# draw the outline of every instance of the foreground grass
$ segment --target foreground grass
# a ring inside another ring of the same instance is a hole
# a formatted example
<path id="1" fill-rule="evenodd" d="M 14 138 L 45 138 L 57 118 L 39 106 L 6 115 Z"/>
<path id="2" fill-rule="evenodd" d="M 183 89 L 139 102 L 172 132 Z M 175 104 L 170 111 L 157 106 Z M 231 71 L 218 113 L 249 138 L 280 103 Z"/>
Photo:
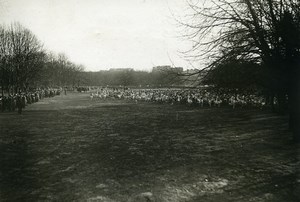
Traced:
<path id="1" fill-rule="evenodd" d="M 28 107 L 21 116 L 16 113 L 0 113 L 0 201 L 163 201 L 173 202 L 180 201 L 297 201 L 297 193 L 300 192 L 297 171 L 299 165 L 296 145 L 292 145 L 288 130 L 286 117 L 280 117 L 265 111 L 240 109 L 203 109 L 184 106 L 163 105 L 147 103 L 132 103 L 114 100 L 106 101 L 92 100 L 85 94 L 73 94 L 44 100 Z"/>

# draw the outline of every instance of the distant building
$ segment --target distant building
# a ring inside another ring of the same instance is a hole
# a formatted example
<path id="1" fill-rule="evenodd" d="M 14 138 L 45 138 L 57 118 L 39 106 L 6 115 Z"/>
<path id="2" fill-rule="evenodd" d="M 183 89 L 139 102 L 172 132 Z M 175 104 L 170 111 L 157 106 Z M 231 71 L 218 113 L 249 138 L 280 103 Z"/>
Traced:
<path id="1" fill-rule="evenodd" d="M 182 73 L 183 71 L 183 67 L 179 67 L 163 66 L 156 66 L 152 68 L 152 72 L 157 72 L 166 71 L 170 71 L 178 73 Z"/>
<path id="2" fill-rule="evenodd" d="M 132 68 L 110 68 L 109 71 L 112 72 L 119 72 L 130 71 L 134 71 L 134 69 Z"/>

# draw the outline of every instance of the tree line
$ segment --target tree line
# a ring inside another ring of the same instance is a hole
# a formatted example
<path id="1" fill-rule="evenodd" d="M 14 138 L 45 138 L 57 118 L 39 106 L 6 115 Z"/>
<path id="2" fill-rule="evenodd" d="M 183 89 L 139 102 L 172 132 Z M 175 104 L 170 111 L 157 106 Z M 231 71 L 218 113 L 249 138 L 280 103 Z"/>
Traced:
<path id="1" fill-rule="evenodd" d="M 179 78 L 177 74 L 173 74 L 168 71 L 154 71 L 150 72 L 142 71 L 136 71 L 132 69 L 126 69 L 118 71 L 111 70 L 107 71 L 89 72 L 81 72 L 81 80 L 80 85 L 89 86 L 108 86 L 139 87 L 166 87 L 179 86 L 184 85 L 184 81 L 180 78 Z"/>
<path id="2" fill-rule="evenodd" d="M 9 25 L 0 25 L 0 80 L 2 97 L 6 93 L 17 93 L 20 91 L 27 91 L 34 88 L 47 87 L 59 87 L 67 85 L 74 85 L 78 79 L 79 72 L 83 71 L 83 67 L 70 62 L 66 56 L 62 54 L 57 55 L 47 52 L 43 47 L 43 45 L 31 31 L 18 23 L 13 23 Z"/>

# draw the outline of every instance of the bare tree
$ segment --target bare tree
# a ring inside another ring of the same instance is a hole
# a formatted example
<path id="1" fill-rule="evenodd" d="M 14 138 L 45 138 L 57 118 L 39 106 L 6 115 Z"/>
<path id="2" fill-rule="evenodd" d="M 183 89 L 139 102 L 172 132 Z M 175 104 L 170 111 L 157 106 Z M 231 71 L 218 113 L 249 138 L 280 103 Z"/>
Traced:
<path id="1" fill-rule="evenodd" d="M 57 55 L 45 52 L 41 43 L 33 33 L 18 23 L 14 23 L 9 26 L 0 26 L 0 78 L 2 93 L 3 97 L 5 89 L 8 93 L 18 92 L 20 90 L 28 90 L 29 87 L 35 88 L 40 87 L 59 86 L 74 85 L 78 82 L 79 76 L 79 72 L 83 70 L 83 66 L 79 66 L 69 61 L 65 54 L 60 54 Z"/>
<path id="2" fill-rule="evenodd" d="M 9 42 L 9 54 L 10 60 L 9 69 L 11 79 L 10 80 L 9 85 L 11 85 L 16 92 L 21 89 L 26 89 L 30 83 L 30 81 L 34 81 L 37 77 L 40 69 L 44 60 L 44 55 L 41 43 L 38 40 L 34 34 L 29 30 L 17 23 L 13 23 L 7 31 Z"/>
<path id="3" fill-rule="evenodd" d="M 4 89 L 6 86 L 8 82 L 7 79 L 8 78 L 7 63 L 9 58 L 8 51 L 8 36 L 6 31 L 4 27 L 2 25 L 0 28 L 0 64 L 1 72 L 0 70 L 1 87 L 1 91 L 2 97 L 4 94 Z"/>
<path id="4" fill-rule="evenodd" d="M 281 106 L 287 102 L 286 97 L 288 96 L 289 107 L 290 111 L 290 125 L 295 135 L 294 138 L 299 141 L 299 136 L 300 112 L 299 99 L 300 86 L 299 81 L 300 75 L 299 71 L 300 51 L 300 1 L 296 0 L 220 0 L 202 1 L 188 0 L 188 6 L 192 12 L 184 17 L 186 18 L 177 20 L 187 30 L 183 36 L 194 42 L 192 49 L 185 52 L 190 58 L 197 60 L 209 60 L 204 69 L 211 69 L 227 60 L 236 59 L 250 61 L 260 64 L 263 69 L 264 75 L 264 87 L 276 95 Z"/>
<path id="5" fill-rule="evenodd" d="M 79 82 L 81 74 L 79 73 L 84 70 L 84 66 L 82 65 L 77 65 L 71 62 L 65 54 L 61 53 L 57 55 L 52 53 L 48 53 L 46 57 L 45 64 L 42 71 L 41 80 L 41 85 L 44 86 L 54 86 L 58 87 L 67 86 L 72 86 L 74 87 Z"/>

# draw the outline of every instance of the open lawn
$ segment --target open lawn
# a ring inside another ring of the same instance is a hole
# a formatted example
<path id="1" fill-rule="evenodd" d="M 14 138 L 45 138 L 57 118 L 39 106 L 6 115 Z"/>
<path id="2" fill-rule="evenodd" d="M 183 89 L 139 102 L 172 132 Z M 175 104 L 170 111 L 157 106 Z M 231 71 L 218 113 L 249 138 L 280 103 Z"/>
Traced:
<path id="1" fill-rule="evenodd" d="M 132 201 L 181 202 L 212 201 L 230 202 L 251 201 L 255 202 L 266 201 L 298 201 L 300 179 L 297 175 L 299 149 L 291 143 L 291 135 L 288 131 L 287 117 L 281 117 L 266 111 L 254 109 L 206 108 L 150 103 L 134 103 L 117 100 L 90 100 L 89 95 L 73 93 L 45 99 L 26 108 L 22 115 L 15 113 L 0 113 L 0 201 L 90 201 L 111 202 Z"/>

